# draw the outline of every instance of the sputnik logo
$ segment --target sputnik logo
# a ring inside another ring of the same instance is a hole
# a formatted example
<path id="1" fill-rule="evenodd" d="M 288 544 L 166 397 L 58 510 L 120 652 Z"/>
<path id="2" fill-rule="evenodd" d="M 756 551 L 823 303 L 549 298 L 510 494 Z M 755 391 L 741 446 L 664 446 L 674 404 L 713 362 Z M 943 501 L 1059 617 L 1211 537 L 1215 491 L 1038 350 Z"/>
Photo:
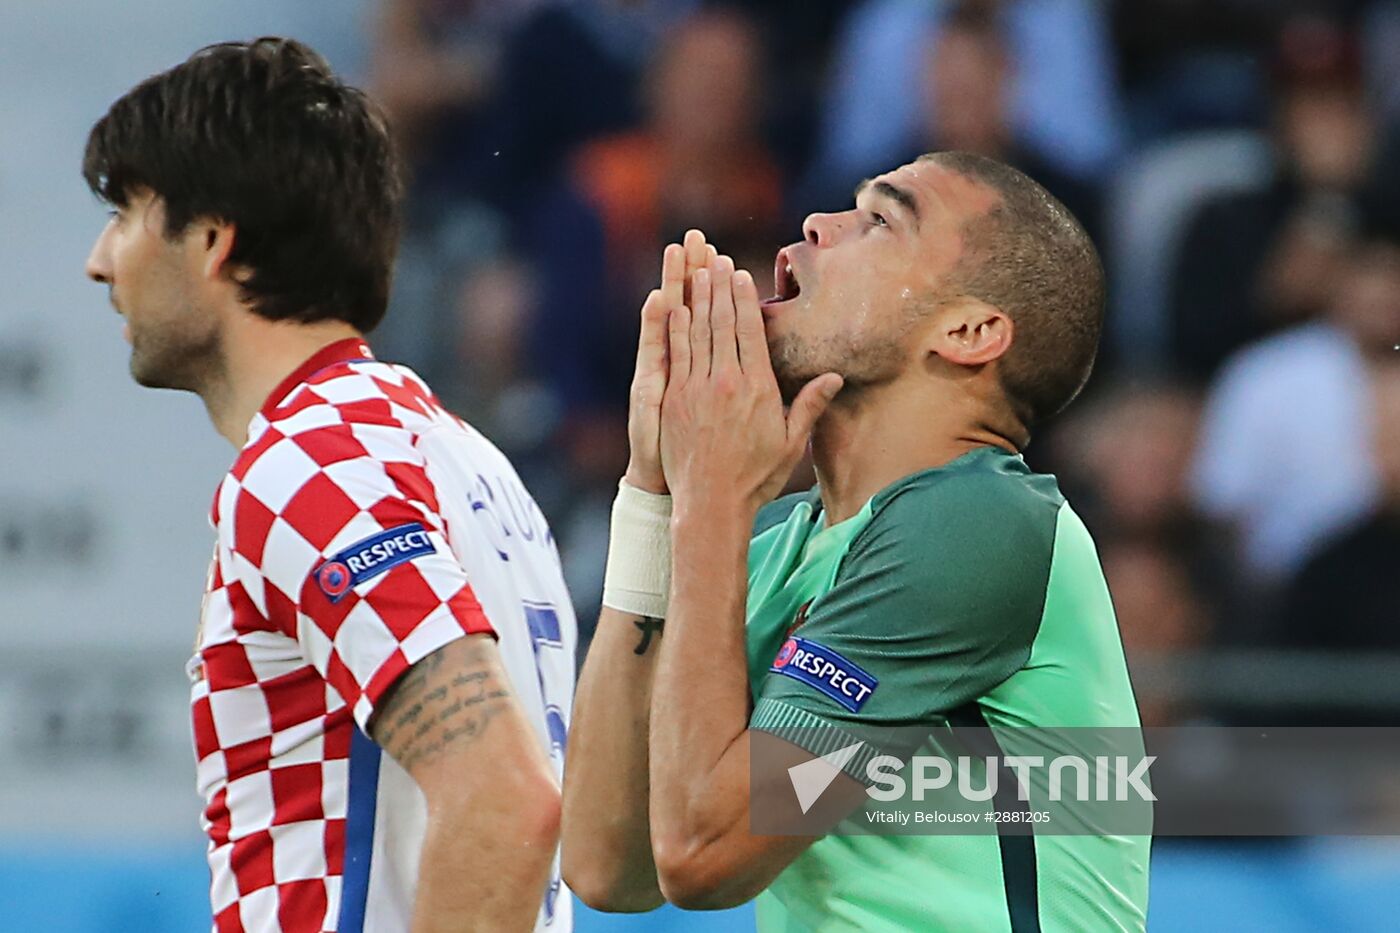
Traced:
<path id="1" fill-rule="evenodd" d="M 802 812 L 806 814 L 864 743 L 858 742 L 804 763 L 789 768 L 788 772 Z"/>

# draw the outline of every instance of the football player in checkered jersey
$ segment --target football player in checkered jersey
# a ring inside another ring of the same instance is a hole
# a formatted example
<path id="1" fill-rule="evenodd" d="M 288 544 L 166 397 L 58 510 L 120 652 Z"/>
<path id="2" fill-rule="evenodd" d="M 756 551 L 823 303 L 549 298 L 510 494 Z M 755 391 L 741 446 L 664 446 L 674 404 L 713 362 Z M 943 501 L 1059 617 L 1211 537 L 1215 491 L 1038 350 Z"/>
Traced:
<path id="1" fill-rule="evenodd" d="M 131 346 L 130 371 L 141 385 L 197 392 L 217 430 L 240 451 L 212 503 L 217 537 L 190 674 L 199 789 L 204 798 L 214 931 L 570 930 L 571 900 L 558 875 L 559 781 L 570 713 L 576 628 L 550 528 L 503 454 L 447 410 L 412 370 L 375 360 L 363 338 L 384 315 L 399 226 L 401 190 L 396 157 L 380 113 L 362 93 L 339 82 L 319 55 L 295 41 L 269 38 L 208 47 L 122 96 L 92 129 L 83 163 L 87 184 L 114 209 L 86 264 L 89 277 L 107 285 Z"/>

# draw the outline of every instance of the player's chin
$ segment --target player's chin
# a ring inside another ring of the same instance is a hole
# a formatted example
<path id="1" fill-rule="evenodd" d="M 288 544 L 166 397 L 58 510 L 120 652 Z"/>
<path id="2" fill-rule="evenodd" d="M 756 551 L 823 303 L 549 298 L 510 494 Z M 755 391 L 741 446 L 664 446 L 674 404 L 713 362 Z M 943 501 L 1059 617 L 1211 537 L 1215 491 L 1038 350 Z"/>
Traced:
<path id="1" fill-rule="evenodd" d="M 793 357 L 794 348 L 791 341 L 769 335 L 770 360 L 784 406 L 791 405 L 807 381 L 803 374 L 804 369 L 797 365 Z"/>
<path id="2" fill-rule="evenodd" d="M 161 371 L 152 367 L 140 358 L 137 354 L 133 352 L 129 365 L 130 375 L 135 382 L 143 387 L 160 389 L 171 388 L 170 381 Z"/>
<path id="3" fill-rule="evenodd" d="M 143 351 L 140 343 L 134 339 L 132 352 L 129 362 L 129 372 L 135 382 L 145 388 L 164 389 L 186 389 L 188 380 L 181 376 L 181 367 L 156 355 Z"/>

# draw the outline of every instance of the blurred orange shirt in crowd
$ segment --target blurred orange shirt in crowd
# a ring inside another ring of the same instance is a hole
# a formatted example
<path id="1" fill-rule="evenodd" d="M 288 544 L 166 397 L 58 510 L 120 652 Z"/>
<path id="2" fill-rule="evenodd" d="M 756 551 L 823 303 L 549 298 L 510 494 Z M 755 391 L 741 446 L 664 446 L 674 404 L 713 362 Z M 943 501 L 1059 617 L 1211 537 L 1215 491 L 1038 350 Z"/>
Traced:
<path id="1" fill-rule="evenodd" d="M 584 147 L 575 158 L 575 184 L 598 211 L 604 227 L 609 265 L 613 270 L 626 270 L 638 255 L 646 256 L 653 279 L 659 241 L 668 234 L 693 225 L 722 236 L 724 231 L 772 230 L 779 221 L 783 186 L 781 174 L 772 159 L 758 146 L 731 155 L 725 162 L 702 165 L 669 157 L 656 137 L 643 131 L 601 139 Z"/>

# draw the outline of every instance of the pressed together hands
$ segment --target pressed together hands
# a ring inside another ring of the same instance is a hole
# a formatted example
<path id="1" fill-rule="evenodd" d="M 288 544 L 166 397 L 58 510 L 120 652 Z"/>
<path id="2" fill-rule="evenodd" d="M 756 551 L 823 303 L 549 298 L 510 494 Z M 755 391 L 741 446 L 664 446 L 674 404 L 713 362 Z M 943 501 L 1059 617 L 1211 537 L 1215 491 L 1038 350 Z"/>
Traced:
<path id="1" fill-rule="evenodd" d="M 629 418 L 631 460 L 614 507 L 602 612 L 576 691 L 563 796 L 563 873 L 570 886 L 588 905 L 610 911 L 644 911 L 668 901 L 687 908 L 729 907 L 754 897 L 812 841 L 808 838 L 750 835 L 750 701 L 744 630 L 748 543 L 756 511 L 780 492 L 803 453 L 815 424 L 844 383 L 840 375 L 825 372 L 804 385 L 787 410 L 771 362 L 763 309 L 753 279 L 693 231 L 664 251 L 661 286 L 644 301 Z"/>
<path id="2" fill-rule="evenodd" d="M 786 413 L 771 363 L 760 299 L 753 277 L 707 243 L 700 230 L 690 230 L 683 244 L 670 244 L 664 252 L 661 287 L 649 293 L 642 310 L 638 356 L 630 400 L 629 433 L 631 456 L 625 481 L 650 493 L 670 493 L 681 508 L 687 503 L 708 504 L 736 497 L 752 511 L 771 500 L 783 487 L 803 453 L 814 425 L 842 386 L 842 376 L 825 372 L 804 385 Z"/>

